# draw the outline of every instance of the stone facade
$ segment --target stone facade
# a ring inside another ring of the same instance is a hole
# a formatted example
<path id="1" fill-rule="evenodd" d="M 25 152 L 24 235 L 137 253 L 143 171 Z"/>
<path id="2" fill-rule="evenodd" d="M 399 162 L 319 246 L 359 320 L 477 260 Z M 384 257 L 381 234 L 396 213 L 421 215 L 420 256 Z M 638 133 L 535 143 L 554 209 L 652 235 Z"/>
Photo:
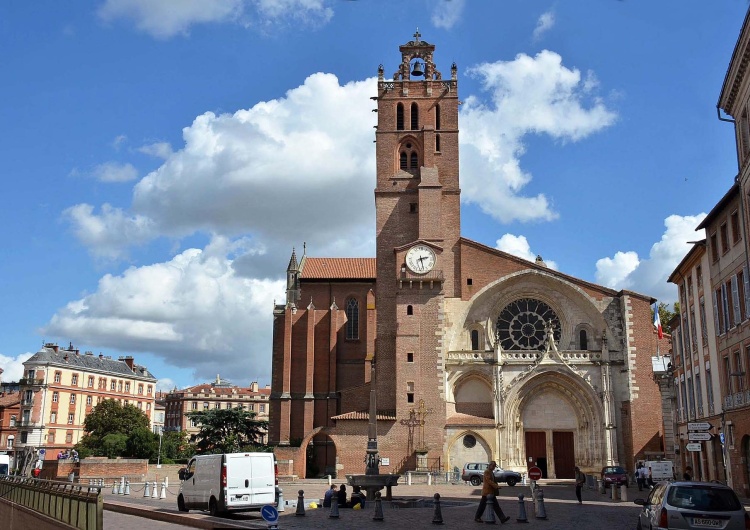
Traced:
<path id="1" fill-rule="evenodd" d="M 529 465 L 540 465 L 546 477 L 571 478 L 575 464 L 597 474 L 604 465 L 620 463 L 632 471 L 636 459 L 663 451 L 661 397 L 650 363 L 659 346 L 651 319 L 652 297 L 609 289 L 549 269 L 540 258 L 533 263 L 460 237 L 458 78 L 455 63 L 445 80 L 433 60 L 435 46 L 416 37 L 400 48 L 402 59 L 393 80 L 386 79 L 382 65 L 378 73 L 376 149 L 376 258 L 315 258 L 293 252 L 287 271 L 287 301 L 274 309 L 273 371 L 269 441 L 277 446 L 277 455 L 295 475 L 362 473 L 368 437 L 368 404 L 372 386 L 377 397 L 377 440 L 383 473 L 420 469 L 453 470 L 468 461 L 497 460 L 501 467 L 525 471 Z M 418 60 L 426 78 L 416 80 L 411 71 Z"/>

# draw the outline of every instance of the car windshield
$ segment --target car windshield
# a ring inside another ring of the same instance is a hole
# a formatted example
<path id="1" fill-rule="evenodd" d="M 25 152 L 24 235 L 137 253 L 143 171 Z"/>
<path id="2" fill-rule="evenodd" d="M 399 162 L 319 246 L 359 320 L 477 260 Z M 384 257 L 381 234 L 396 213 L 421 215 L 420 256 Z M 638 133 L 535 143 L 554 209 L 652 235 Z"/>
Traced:
<path id="1" fill-rule="evenodd" d="M 736 511 L 743 508 L 734 492 L 726 488 L 718 488 L 705 485 L 691 485 L 689 486 L 676 486 L 670 489 L 667 498 L 667 503 L 672 506 L 680 508 L 684 508 L 695 510 L 717 512 Z"/>
<path id="2" fill-rule="evenodd" d="M 624 474 L 626 473 L 623 467 L 607 467 L 603 470 L 605 474 Z"/>

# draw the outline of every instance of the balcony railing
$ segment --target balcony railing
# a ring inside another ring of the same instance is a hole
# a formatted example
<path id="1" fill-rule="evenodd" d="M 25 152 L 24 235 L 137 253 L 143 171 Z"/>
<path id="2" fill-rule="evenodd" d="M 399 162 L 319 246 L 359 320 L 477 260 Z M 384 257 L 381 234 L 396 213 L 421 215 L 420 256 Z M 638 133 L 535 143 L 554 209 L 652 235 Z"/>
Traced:
<path id="1" fill-rule="evenodd" d="M 44 385 L 44 379 L 28 378 L 22 378 L 20 379 L 19 380 L 19 386 L 35 386 Z"/>

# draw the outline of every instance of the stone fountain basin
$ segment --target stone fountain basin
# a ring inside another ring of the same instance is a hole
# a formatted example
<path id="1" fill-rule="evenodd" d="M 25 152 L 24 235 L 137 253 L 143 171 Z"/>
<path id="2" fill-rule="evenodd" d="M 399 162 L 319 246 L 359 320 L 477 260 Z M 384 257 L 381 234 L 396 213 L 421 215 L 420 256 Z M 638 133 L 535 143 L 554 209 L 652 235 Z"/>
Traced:
<path id="1" fill-rule="evenodd" d="M 376 492 L 386 488 L 386 500 L 392 500 L 392 494 L 391 488 L 398 485 L 398 481 L 401 476 L 400 474 L 390 474 L 368 475 L 360 474 L 362 475 L 346 475 L 347 481 L 352 487 L 357 486 L 366 492 L 367 501 L 374 501 Z"/>

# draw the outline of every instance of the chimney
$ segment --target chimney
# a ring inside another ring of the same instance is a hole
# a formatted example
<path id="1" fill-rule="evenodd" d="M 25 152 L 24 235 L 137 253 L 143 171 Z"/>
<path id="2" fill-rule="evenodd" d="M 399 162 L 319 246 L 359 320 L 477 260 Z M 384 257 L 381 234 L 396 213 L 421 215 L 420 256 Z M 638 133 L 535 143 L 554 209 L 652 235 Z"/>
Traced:
<path id="1" fill-rule="evenodd" d="M 259 388 L 259 386 L 257 382 L 252 382 L 250 386 L 251 393 L 252 392 L 258 392 Z"/>
<path id="2" fill-rule="evenodd" d="M 101 359 L 105 356 L 102 355 L 104 354 L 100 352 L 99 357 L 98 355 L 99 359 Z"/>
<path id="3" fill-rule="evenodd" d="M 124 359 L 124 361 L 128 367 L 132 370 L 133 370 L 134 366 L 134 360 L 132 356 L 126 356 Z"/>

